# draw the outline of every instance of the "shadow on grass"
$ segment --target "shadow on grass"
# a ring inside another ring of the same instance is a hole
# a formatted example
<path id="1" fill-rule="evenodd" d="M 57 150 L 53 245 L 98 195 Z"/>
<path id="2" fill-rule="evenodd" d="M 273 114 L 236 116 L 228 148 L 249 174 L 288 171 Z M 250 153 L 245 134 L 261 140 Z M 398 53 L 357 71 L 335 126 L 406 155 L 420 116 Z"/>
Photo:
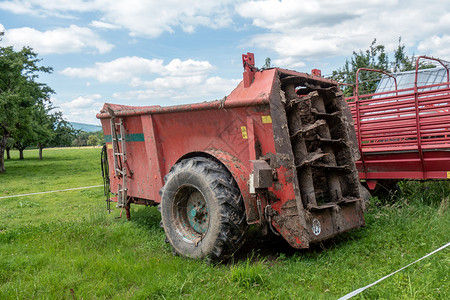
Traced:
<path id="1" fill-rule="evenodd" d="M 254 262 L 264 261 L 274 265 L 280 258 L 287 259 L 298 256 L 303 256 L 309 259 L 319 259 L 320 256 L 327 251 L 335 250 L 348 244 L 353 242 L 357 243 L 359 239 L 364 236 L 364 228 L 357 229 L 339 235 L 318 243 L 310 244 L 310 247 L 306 249 L 298 249 L 291 247 L 285 239 L 270 232 L 266 236 L 262 235 L 257 226 L 250 229 L 246 236 L 246 240 L 244 244 L 234 255 L 230 260 L 224 263 L 232 263 L 232 264 L 250 260 Z"/>
<path id="2" fill-rule="evenodd" d="M 241 248 L 230 258 L 222 262 L 227 265 L 232 265 L 247 261 L 258 262 L 266 262 L 270 264 L 275 264 L 279 258 L 290 258 L 296 256 L 304 256 L 310 259 L 318 259 L 323 252 L 338 248 L 346 244 L 350 241 L 357 242 L 362 236 L 363 229 L 359 229 L 348 232 L 322 242 L 310 245 L 309 249 L 296 249 L 290 246 L 281 236 L 277 236 L 270 231 L 265 237 L 261 232 L 258 226 L 251 226 L 247 232 L 245 237 L 245 241 Z M 163 231 L 160 227 L 161 216 L 156 207 L 132 206 L 131 213 L 131 217 L 130 221 L 137 225 L 150 231 L 157 229 Z"/>
<path id="3" fill-rule="evenodd" d="M 64 155 L 66 156 L 61 155 L 57 156 L 51 155 L 46 156 L 44 153 L 41 161 L 38 156 L 24 156 L 24 159 L 19 159 L 18 157 L 14 157 L 10 159 L 5 159 L 5 162 L 43 162 L 47 161 L 50 162 L 69 161 L 73 161 L 74 157 L 70 155 Z"/>
<path id="4" fill-rule="evenodd" d="M 159 225 L 161 220 L 161 216 L 156 207 L 148 206 L 139 206 L 135 205 L 137 206 L 132 206 L 131 211 L 131 216 L 130 220 L 140 227 L 148 229 L 153 229 L 157 228 L 158 229 L 163 230 Z"/>
<path id="5" fill-rule="evenodd" d="M 319 257 L 324 251 L 328 251 L 339 247 L 346 244 L 350 241 L 357 241 L 361 236 L 360 232 L 365 229 L 358 229 L 315 244 L 310 244 L 310 247 L 306 249 L 296 249 L 289 245 L 287 241 L 283 238 L 270 233 L 266 236 L 253 236 L 247 237 L 246 241 L 242 247 L 235 253 L 233 258 L 235 262 L 244 261 L 250 259 L 254 261 L 264 260 L 270 262 L 274 262 L 279 258 L 290 258 L 294 256 L 306 256 L 310 258 Z"/>

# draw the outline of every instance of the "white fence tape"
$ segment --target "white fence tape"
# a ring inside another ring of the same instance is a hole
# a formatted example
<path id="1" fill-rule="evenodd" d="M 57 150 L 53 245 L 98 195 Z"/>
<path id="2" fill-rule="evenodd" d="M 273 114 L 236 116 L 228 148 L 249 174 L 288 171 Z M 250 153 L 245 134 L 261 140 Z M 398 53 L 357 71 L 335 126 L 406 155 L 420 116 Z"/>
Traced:
<path id="1" fill-rule="evenodd" d="M 353 291 L 342 297 L 337 300 L 344 300 L 349 299 L 356 295 L 373 286 L 377 284 L 387 278 L 420 261 L 444 249 L 450 245 L 450 243 L 447 243 L 447 244 L 437 249 L 432 252 L 413 262 L 390 274 L 385 276 L 382 278 L 366 286 Z"/>
<path id="2" fill-rule="evenodd" d="M 16 195 L 6 196 L 4 196 L 0 197 L 0 199 L 10 198 L 17 197 L 27 196 L 43 194 L 50 193 L 60 192 L 76 190 L 93 188 L 97 187 L 101 187 L 104 185 L 98 185 L 94 186 L 82 187 L 66 189 L 61 190 L 49 191 L 33 193 Z"/>

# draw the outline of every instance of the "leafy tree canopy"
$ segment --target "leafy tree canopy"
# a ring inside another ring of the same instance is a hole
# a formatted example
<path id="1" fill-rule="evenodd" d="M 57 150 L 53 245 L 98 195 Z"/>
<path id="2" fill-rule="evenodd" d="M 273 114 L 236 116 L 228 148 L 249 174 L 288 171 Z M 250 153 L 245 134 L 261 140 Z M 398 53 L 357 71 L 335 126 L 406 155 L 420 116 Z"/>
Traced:
<path id="1" fill-rule="evenodd" d="M 7 140 L 12 137 L 17 145 L 21 147 L 34 139 L 36 134 L 35 126 L 40 124 L 34 119 L 37 113 L 36 109 L 50 105 L 49 95 L 54 92 L 51 88 L 45 84 L 37 82 L 39 72 L 52 73 L 52 68 L 38 65 L 41 59 L 37 58 L 37 54 L 29 47 L 24 47 L 19 52 L 10 47 L 0 47 L 0 173 L 5 172 L 4 163 L 4 151 L 7 144 Z M 4 35 L 0 32 L 0 38 Z"/>
<path id="2" fill-rule="evenodd" d="M 346 60 L 344 66 L 332 72 L 331 79 L 344 83 L 355 85 L 356 81 L 356 73 L 359 68 L 375 69 L 390 72 L 397 72 L 415 69 L 413 58 L 408 57 L 405 52 L 405 46 L 401 42 L 401 38 L 399 37 L 398 46 L 394 53 L 394 60 L 390 61 L 383 45 L 378 45 L 375 38 L 368 49 L 364 51 L 360 50 L 359 52 L 354 51 L 351 58 Z M 382 76 L 380 73 L 368 72 L 362 72 L 359 73 L 360 93 L 370 93 L 375 91 L 378 82 Z M 352 89 L 347 87 L 343 87 L 344 96 L 351 96 L 353 93 Z"/>

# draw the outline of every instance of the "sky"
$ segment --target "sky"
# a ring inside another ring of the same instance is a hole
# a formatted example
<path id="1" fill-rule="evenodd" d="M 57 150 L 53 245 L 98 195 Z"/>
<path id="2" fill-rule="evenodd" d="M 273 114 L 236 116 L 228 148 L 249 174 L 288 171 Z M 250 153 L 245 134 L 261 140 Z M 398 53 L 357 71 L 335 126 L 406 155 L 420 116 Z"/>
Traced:
<path id="1" fill-rule="evenodd" d="M 41 59 L 40 65 L 53 67 L 53 74 L 41 74 L 38 80 L 49 85 L 55 92 L 51 99 L 68 121 L 92 124 L 101 124 L 95 117 L 105 102 L 139 106 L 156 105 L 166 106 L 221 99 L 232 91 L 242 79 L 242 53 L 255 52 L 256 66 L 263 67 L 266 57 L 271 57 L 272 65 L 309 73 L 312 68 L 322 69 L 322 74 L 329 74 L 343 65 L 353 52 L 368 49 L 375 37 L 378 44 L 384 45 L 391 58 L 401 36 L 407 55 L 426 55 L 450 60 L 450 1 L 390 0 L 293 0 L 279 1 L 273 0 L 255 1 L 233 0 L 167 0 L 163 1 L 149 0 L 14 0 L 0 1 L 0 31 L 6 32 L 0 46 L 13 46 L 18 51 L 24 46 L 31 46 Z"/>

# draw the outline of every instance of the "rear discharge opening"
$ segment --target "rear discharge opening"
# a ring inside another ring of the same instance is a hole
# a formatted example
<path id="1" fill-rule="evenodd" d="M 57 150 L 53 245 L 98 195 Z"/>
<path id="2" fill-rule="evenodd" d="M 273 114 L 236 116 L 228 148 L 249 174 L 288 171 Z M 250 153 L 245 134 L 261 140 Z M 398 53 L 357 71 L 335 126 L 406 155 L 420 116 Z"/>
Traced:
<path id="1" fill-rule="evenodd" d="M 301 196 L 304 209 L 312 210 L 325 208 L 331 204 L 353 202 L 359 198 L 359 185 L 353 164 L 353 158 L 347 130 L 349 126 L 348 121 L 343 115 L 344 106 L 342 94 L 337 87 L 324 87 L 313 85 L 303 78 L 295 77 L 282 78 L 282 98 L 285 108 Z"/>

